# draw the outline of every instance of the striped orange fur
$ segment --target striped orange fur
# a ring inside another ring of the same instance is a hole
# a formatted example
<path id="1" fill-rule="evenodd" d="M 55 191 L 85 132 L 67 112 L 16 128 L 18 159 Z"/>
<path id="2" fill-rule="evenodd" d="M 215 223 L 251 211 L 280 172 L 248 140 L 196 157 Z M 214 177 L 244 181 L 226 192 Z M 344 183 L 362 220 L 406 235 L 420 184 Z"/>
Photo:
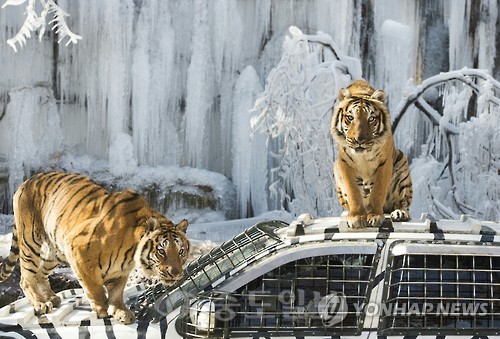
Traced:
<path id="1" fill-rule="evenodd" d="M 340 204 L 349 212 L 347 219 L 350 226 L 354 228 L 369 226 L 380 226 L 384 219 L 384 213 L 390 213 L 393 221 L 402 221 L 410 219 L 409 210 L 413 193 L 408 161 L 406 155 L 395 147 L 391 130 L 389 113 L 385 103 L 385 93 L 381 90 L 374 90 L 369 83 L 363 80 L 356 80 L 349 86 L 340 90 L 338 97 L 338 103 L 334 111 L 331 123 L 331 134 L 336 142 L 338 150 L 338 157 L 335 162 L 334 171 L 337 192 Z"/>
<path id="2" fill-rule="evenodd" d="M 189 253 L 190 244 L 185 233 L 189 223 L 185 219 L 177 224 L 150 207 L 143 197 L 131 190 L 110 193 L 84 175 L 56 172 L 39 174 L 25 181 L 16 191 L 13 201 L 15 223 L 10 255 L 0 269 L 0 282 L 9 277 L 19 257 L 21 272 L 21 287 L 38 315 L 49 312 L 60 305 L 60 300 L 50 288 L 48 277 L 60 263 L 68 264 L 77 276 L 94 310 L 99 317 L 113 316 L 124 324 L 134 322 L 134 315 L 123 303 L 123 291 L 128 277 L 134 266 L 141 267 L 146 274 L 160 277 L 164 283 L 171 284 L 183 276 L 182 267 Z"/>

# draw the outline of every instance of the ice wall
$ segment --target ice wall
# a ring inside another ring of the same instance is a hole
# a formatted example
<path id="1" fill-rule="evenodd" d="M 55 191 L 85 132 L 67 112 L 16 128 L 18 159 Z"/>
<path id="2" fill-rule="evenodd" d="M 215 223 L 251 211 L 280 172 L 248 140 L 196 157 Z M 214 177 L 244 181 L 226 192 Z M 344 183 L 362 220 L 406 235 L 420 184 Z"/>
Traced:
<path id="1" fill-rule="evenodd" d="M 80 1 L 60 0 L 57 4 L 72 15 L 66 20 L 72 31 L 84 37 L 78 44 L 66 47 L 57 45 L 52 32 L 46 32 L 41 44 L 35 39 L 29 39 L 26 46 L 16 54 L 5 42 L 19 30 L 23 22 L 23 6 L 11 6 L 0 10 L 0 72 L 0 113 L 0 128 L 9 122 L 8 93 L 13 89 L 46 81 L 53 92 L 59 116 L 65 151 L 80 155 L 88 155 L 105 160 L 111 159 L 117 147 L 115 141 L 126 135 L 130 135 L 130 149 L 138 165 L 192 167 L 218 172 L 233 180 L 238 189 L 238 204 L 242 213 L 264 209 L 253 205 L 262 197 L 262 183 L 270 179 L 272 164 L 266 164 L 267 176 L 264 181 L 262 168 L 246 175 L 237 169 L 242 153 L 242 143 L 235 144 L 235 132 L 243 129 L 237 115 L 250 97 L 237 98 L 238 93 L 255 93 L 256 82 L 240 75 L 250 66 L 262 86 L 282 57 L 282 46 L 290 26 L 296 26 L 306 34 L 316 34 L 319 30 L 329 35 L 343 53 L 360 60 L 362 67 L 362 76 L 387 91 L 391 110 L 404 95 L 407 80 L 412 77 L 418 83 L 424 78 L 440 72 L 465 67 L 480 67 L 495 75 L 500 74 L 495 52 L 498 48 L 497 27 L 498 3 L 494 0 L 421 1 L 399 0 L 377 1 L 310 0 L 306 1 L 238 0 L 130 0 Z M 405 135 L 397 135 L 397 143 L 420 145 L 426 141 L 425 129 L 414 129 L 410 123 Z M 0 143 L 0 153 L 8 156 L 13 145 L 7 141 Z M 271 198 L 267 189 L 267 209 L 281 205 Z M 254 143 L 250 151 L 258 153 L 261 145 Z"/>
<path id="2" fill-rule="evenodd" d="M 9 191 L 13 193 L 24 180 L 26 176 L 31 174 L 31 170 L 45 165 L 51 157 L 57 157 L 63 146 L 63 134 L 61 129 L 59 112 L 51 90 L 46 83 L 33 86 L 13 89 L 9 93 L 10 101 L 5 114 L 6 123 L 0 125 L 0 139 L 3 144 L 9 144 L 7 158 L 9 177 Z M 7 205 L 11 206 L 10 198 Z"/>

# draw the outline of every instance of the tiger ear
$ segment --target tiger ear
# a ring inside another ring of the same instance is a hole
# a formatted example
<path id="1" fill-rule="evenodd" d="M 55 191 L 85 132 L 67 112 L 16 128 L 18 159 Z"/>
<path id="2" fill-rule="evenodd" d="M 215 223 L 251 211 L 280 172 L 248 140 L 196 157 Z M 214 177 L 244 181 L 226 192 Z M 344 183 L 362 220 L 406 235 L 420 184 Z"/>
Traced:
<path id="1" fill-rule="evenodd" d="M 350 92 L 348 88 L 342 88 L 339 92 L 338 96 L 338 100 L 341 101 L 342 101 L 350 97 L 351 96 Z"/>
<path id="2" fill-rule="evenodd" d="M 151 232 L 158 228 L 159 227 L 159 223 L 157 219 L 153 217 L 150 217 L 146 222 L 146 226 L 149 232 Z"/>
<path id="3" fill-rule="evenodd" d="M 371 96 L 371 98 L 381 102 L 384 103 L 385 103 L 386 97 L 385 92 L 382 90 L 376 90 Z"/>
<path id="4" fill-rule="evenodd" d="M 176 228 L 184 233 L 186 233 L 186 231 L 188 227 L 189 223 L 188 222 L 186 219 L 182 219 L 176 226 Z"/>

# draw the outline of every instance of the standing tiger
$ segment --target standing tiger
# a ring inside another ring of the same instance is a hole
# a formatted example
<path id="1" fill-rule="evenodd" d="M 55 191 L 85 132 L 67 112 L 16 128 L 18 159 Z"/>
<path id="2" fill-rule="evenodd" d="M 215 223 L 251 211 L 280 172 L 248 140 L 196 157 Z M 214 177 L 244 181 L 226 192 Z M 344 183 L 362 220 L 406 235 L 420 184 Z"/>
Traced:
<path id="1" fill-rule="evenodd" d="M 338 197 L 341 204 L 348 211 L 347 222 L 353 228 L 357 228 L 369 226 L 377 227 L 383 223 L 385 213 L 390 213 L 392 221 L 405 221 L 410 219 L 409 208 L 412 198 L 412 186 L 407 157 L 395 147 L 391 130 L 389 113 L 385 103 L 386 96 L 383 90 L 374 90 L 369 83 L 363 80 L 356 80 L 350 86 L 341 89 L 338 95 L 338 103 L 334 111 L 331 123 L 331 133 L 338 146 L 338 157 L 334 166 L 334 173 Z"/>
<path id="2" fill-rule="evenodd" d="M 133 323 L 134 315 L 123 303 L 123 291 L 129 275 L 134 266 L 140 267 L 147 276 L 157 276 L 166 284 L 171 284 L 183 276 L 182 266 L 188 255 L 190 244 L 185 233 L 189 223 L 185 219 L 176 224 L 149 206 L 142 196 L 132 190 L 110 193 L 83 175 L 56 172 L 39 174 L 25 181 L 16 191 L 13 200 L 15 222 L 11 250 L 7 261 L 0 267 L 0 281 L 5 280 L 13 270 L 20 256 L 21 286 L 37 315 L 51 312 L 52 308 L 60 306 L 60 299 L 51 289 L 48 278 L 52 271 L 61 263 L 69 264 L 79 280 L 94 310 L 101 319 L 110 315 L 125 324 Z"/>

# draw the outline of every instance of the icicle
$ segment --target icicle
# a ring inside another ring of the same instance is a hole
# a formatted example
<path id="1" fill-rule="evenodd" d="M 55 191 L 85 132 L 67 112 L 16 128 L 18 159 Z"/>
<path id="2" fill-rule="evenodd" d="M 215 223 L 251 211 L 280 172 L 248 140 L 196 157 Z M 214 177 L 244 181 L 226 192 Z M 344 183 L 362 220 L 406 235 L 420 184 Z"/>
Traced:
<path id="1" fill-rule="evenodd" d="M 239 204 L 239 215 L 242 217 L 247 217 L 255 215 L 259 215 L 267 211 L 267 157 L 262 155 L 265 153 L 266 145 L 265 137 L 261 134 L 252 134 L 250 121 L 254 113 L 252 110 L 256 97 L 262 90 L 262 86 L 254 68 L 248 65 L 242 72 L 235 86 L 233 99 L 233 105 L 235 112 L 233 116 L 233 140 L 232 157 L 233 163 L 232 176 L 237 192 L 237 200 Z"/>
<path id="2" fill-rule="evenodd" d="M 187 91 L 185 120 L 186 146 L 186 161 L 190 166 L 200 168 L 205 168 L 207 163 L 206 159 L 210 158 L 210 128 L 212 125 L 209 115 L 213 101 L 213 86 L 212 51 L 209 43 L 208 28 L 208 3 L 203 0 L 195 0 L 195 11 L 193 17 L 193 31 L 192 52 L 190 64 L 187 71 Z"/>

